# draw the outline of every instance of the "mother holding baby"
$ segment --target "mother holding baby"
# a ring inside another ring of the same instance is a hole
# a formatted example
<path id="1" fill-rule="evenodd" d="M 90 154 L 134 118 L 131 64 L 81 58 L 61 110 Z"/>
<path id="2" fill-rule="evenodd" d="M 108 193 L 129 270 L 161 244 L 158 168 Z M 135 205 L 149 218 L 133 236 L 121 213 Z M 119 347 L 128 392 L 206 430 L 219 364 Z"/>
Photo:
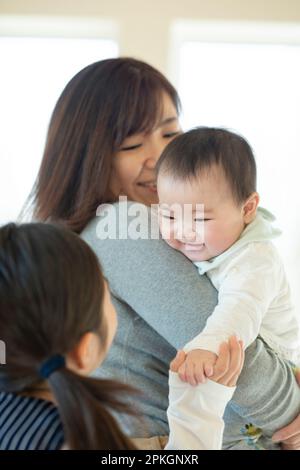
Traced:
<path id="1" fill-rule="evenodd" d="M 168 371 L 170 361 L 180 349 L 203 329 L 217 302 L 217 293 L 206 276 L 200 277 L 192 263 L 161 240 L 150 236 L 139 239 L 112 239 L 98 240 L 97 229 L 99 218 L 95 216 L 98 206 L 104 203 L 112 203 L 111 210 L 121 212 L 124 203 L 117 203 L 119 196 L 127 196 L 130 208 L 134 204 L 149 206 L 158 202 L 156 188 L 155 165 L 165 146 L 181 132 L 179 121 L 180 104 L 176 90 L 162 74 L 147 64 L 131 58 L 120 58 L 101 61 L 90 65 L 79 72 L 65 87 L 54 109 L 49 128 L 44 155 L 33 194 L 34 216 L 36 220 L 62 223 L 87 241 L 99 258 L 110 286 L 119 321 L 119 328 L 108 357 L 101 368 L 101 376 L 113 377 L 138 388 L 143 392 L 135 404 L 144 417 L 144 425 L 140 427 L 136 421 L 124 421 L 123 425 L 131 436 L 143 438 L 169 435 L 166 413 L 168 403 Z M 273 434 L 281 428 L 287 426 L 276 438 L 283 441 L 283 448 L 300 449 L 300 392 L 291 366 L 277 355 L 259 338 L 246 349 L 245 362 L 236 391 L 225 412 L 225 428 L 223 444 L 224 449 L 256 449 L 259 440 L 259 448 L 280 448 L 272 439 Z M 140 217 L 141 231 L 149 229 L 150 208 Z M 128 224 L 134 217 L 128 215 L 128 219 L 119 218 L 119 224 Z"/>

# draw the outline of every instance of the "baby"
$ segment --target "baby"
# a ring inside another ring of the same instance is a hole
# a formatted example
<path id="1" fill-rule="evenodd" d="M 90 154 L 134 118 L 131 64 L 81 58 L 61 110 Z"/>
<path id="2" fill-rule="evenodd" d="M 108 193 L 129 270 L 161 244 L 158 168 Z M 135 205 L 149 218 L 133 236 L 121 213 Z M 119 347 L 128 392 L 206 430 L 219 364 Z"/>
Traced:
<path id="1" fill-rule="evenodd" d="M 186 360 L 179 370 L 181 379 L 193 385 L 203 382 L 212 375 L 220 343 L 234 335 L 244 342 L 245 349 L 260 335 L 266 343 L 284 358 L 294 363 L 299 363 L 299 327 L 291 305 L 290 290 L 281 260 L 271 240 L 281 233 L 272 226 L 273 216 L 266 210 L 258 207 L 260 197 L 256 191 L 256 165 L 251 147 L 242 137 L 227 130 L 203 127 L 192 130 L 179 136 L 167 146 L 157 164 L 159 207 L 159 223 L 162 236 L 171 247 L 181 252 L 193 262 L 201 275 L 207 274 L 218 292 L 218 302 L 203 331 L 185 346 Z"/>

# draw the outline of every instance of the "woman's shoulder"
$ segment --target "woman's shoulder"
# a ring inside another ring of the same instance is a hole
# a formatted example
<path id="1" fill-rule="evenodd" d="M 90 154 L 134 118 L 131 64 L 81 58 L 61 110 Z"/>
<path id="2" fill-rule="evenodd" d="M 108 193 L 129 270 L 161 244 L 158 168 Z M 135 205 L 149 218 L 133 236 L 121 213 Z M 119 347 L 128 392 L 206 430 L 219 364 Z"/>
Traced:
<path id="1" fill-rule="evenodd" d="M 123 199 L 117 202 L 101 204 L 97 209 L 95 217 L 89 222 L 82 232 L 80 236 L 93 247 L 101 241 L 110 240 L 127 240 L 150 239 L 150 238 L 159 239 L 159 229 L 158 225 L 156 207 L 150 207 L 138 202 Z"/>

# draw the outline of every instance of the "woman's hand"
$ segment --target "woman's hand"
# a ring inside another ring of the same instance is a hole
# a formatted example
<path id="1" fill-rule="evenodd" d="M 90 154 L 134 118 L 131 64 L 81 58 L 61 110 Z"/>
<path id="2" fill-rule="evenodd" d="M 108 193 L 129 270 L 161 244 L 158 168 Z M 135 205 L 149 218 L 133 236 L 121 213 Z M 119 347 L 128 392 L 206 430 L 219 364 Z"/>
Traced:
<path id="1" fill-rule="evenodd" d="M 228 386 L 235 386 L 243 366 L 244 360 L 244 354 L 242 342 L 239 342 L 235 337 L 231 337 L 228 342 L 225 342 L 221 344 L 218 358 L 214 366 L 214 372 L 210 379 L 223 385 Z M 184 351 L 180 350 L 170 365 L 170 370 L 174 372 L 178 372 L 178 370 L 185 360 L 186 355 Z"/>
<path id="2" fill-rule="evenodd" d="M 300 414 L 290 424 L 283 428 L 279 430 L 273 435 L 272 440 L 275 442 L 281 442 L 281 446 L 283 450 L 300 450 Z M 300 387 L 300 371 L 296 373 L 296 379 Z"/>
<path id="3" fill-rule="evenodd" d="M 242 369 L 244 362 L 244 354 L 243 345 L 242 341 L 238 341 L 236 337 L 229 337 L 229 341 L 222 343 L 219 350 L 219 354 L 218 358 L 214 367 L 214 374 L 210 378 L 210 379 L 223 385 L 231 387 L 236 386 L 237 381 Z"/>
<path id="4" fill-rule="evenodd" d="M 182 350 L 178 350 L 178 351 L 174 359 L 171 361 L 170 366 L 170 370 L 173 372 L 177 373 L 180 367 L 184 362 L 186 357 L 186 353 Z"/>

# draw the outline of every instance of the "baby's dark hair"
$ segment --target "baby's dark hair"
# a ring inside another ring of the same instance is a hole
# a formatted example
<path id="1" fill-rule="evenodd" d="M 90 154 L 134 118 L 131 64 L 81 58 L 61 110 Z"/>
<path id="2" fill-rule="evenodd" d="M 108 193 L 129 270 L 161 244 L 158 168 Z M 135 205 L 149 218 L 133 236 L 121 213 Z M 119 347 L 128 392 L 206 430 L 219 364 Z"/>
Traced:
<path id="1" fill-rule="evenodd" d="M 219 166 L 223 171 L 226 179 L 230 186 L 234 198 L 238 204 L 244 202 L 256 189 L 256 164 L 252 149 L 246 140 L 239 135 L 228 130 L 220 128 L 198 127 L 180 135 L 168 144 L 157 163 L 156 168 L 157 174 L 169 175 L 177 179 L 192 179 L 198 176 L 201 172 L 209 170 L 214 165 Z"/>
<path id="2" fill-rule="evenodd" d="M 12 223 L 0 228 L 0 337 L 6 345 L 6 365 L 0 365 L 0 392 L 20 393 L 35 390 L 43 380 L 39 374 L 40 365 L 54 355 L 66 355 L 73 350 L 82 336 L 88 332 L 94 332 L 99 335 L 99 340 L 105 348 L 107 338 L 106 323 L 103 313 L 103 304 L 105 281 L 98 261 L 94 253 L 86 243 L 71 231 L 53 225 L 37 223 L 18 225 Z M 131 412 L 127 405 L 119 396 L 126 396 L 131 389 L 112 380 L 102 380 L 82 376 L 63 366 L 51 374 L 47 379 L 48 385 L 55 399 L 63 425 L 65 439 L 70 449 L 130 449 L 135 448 L 121 430 L 110 411 Z"/>

